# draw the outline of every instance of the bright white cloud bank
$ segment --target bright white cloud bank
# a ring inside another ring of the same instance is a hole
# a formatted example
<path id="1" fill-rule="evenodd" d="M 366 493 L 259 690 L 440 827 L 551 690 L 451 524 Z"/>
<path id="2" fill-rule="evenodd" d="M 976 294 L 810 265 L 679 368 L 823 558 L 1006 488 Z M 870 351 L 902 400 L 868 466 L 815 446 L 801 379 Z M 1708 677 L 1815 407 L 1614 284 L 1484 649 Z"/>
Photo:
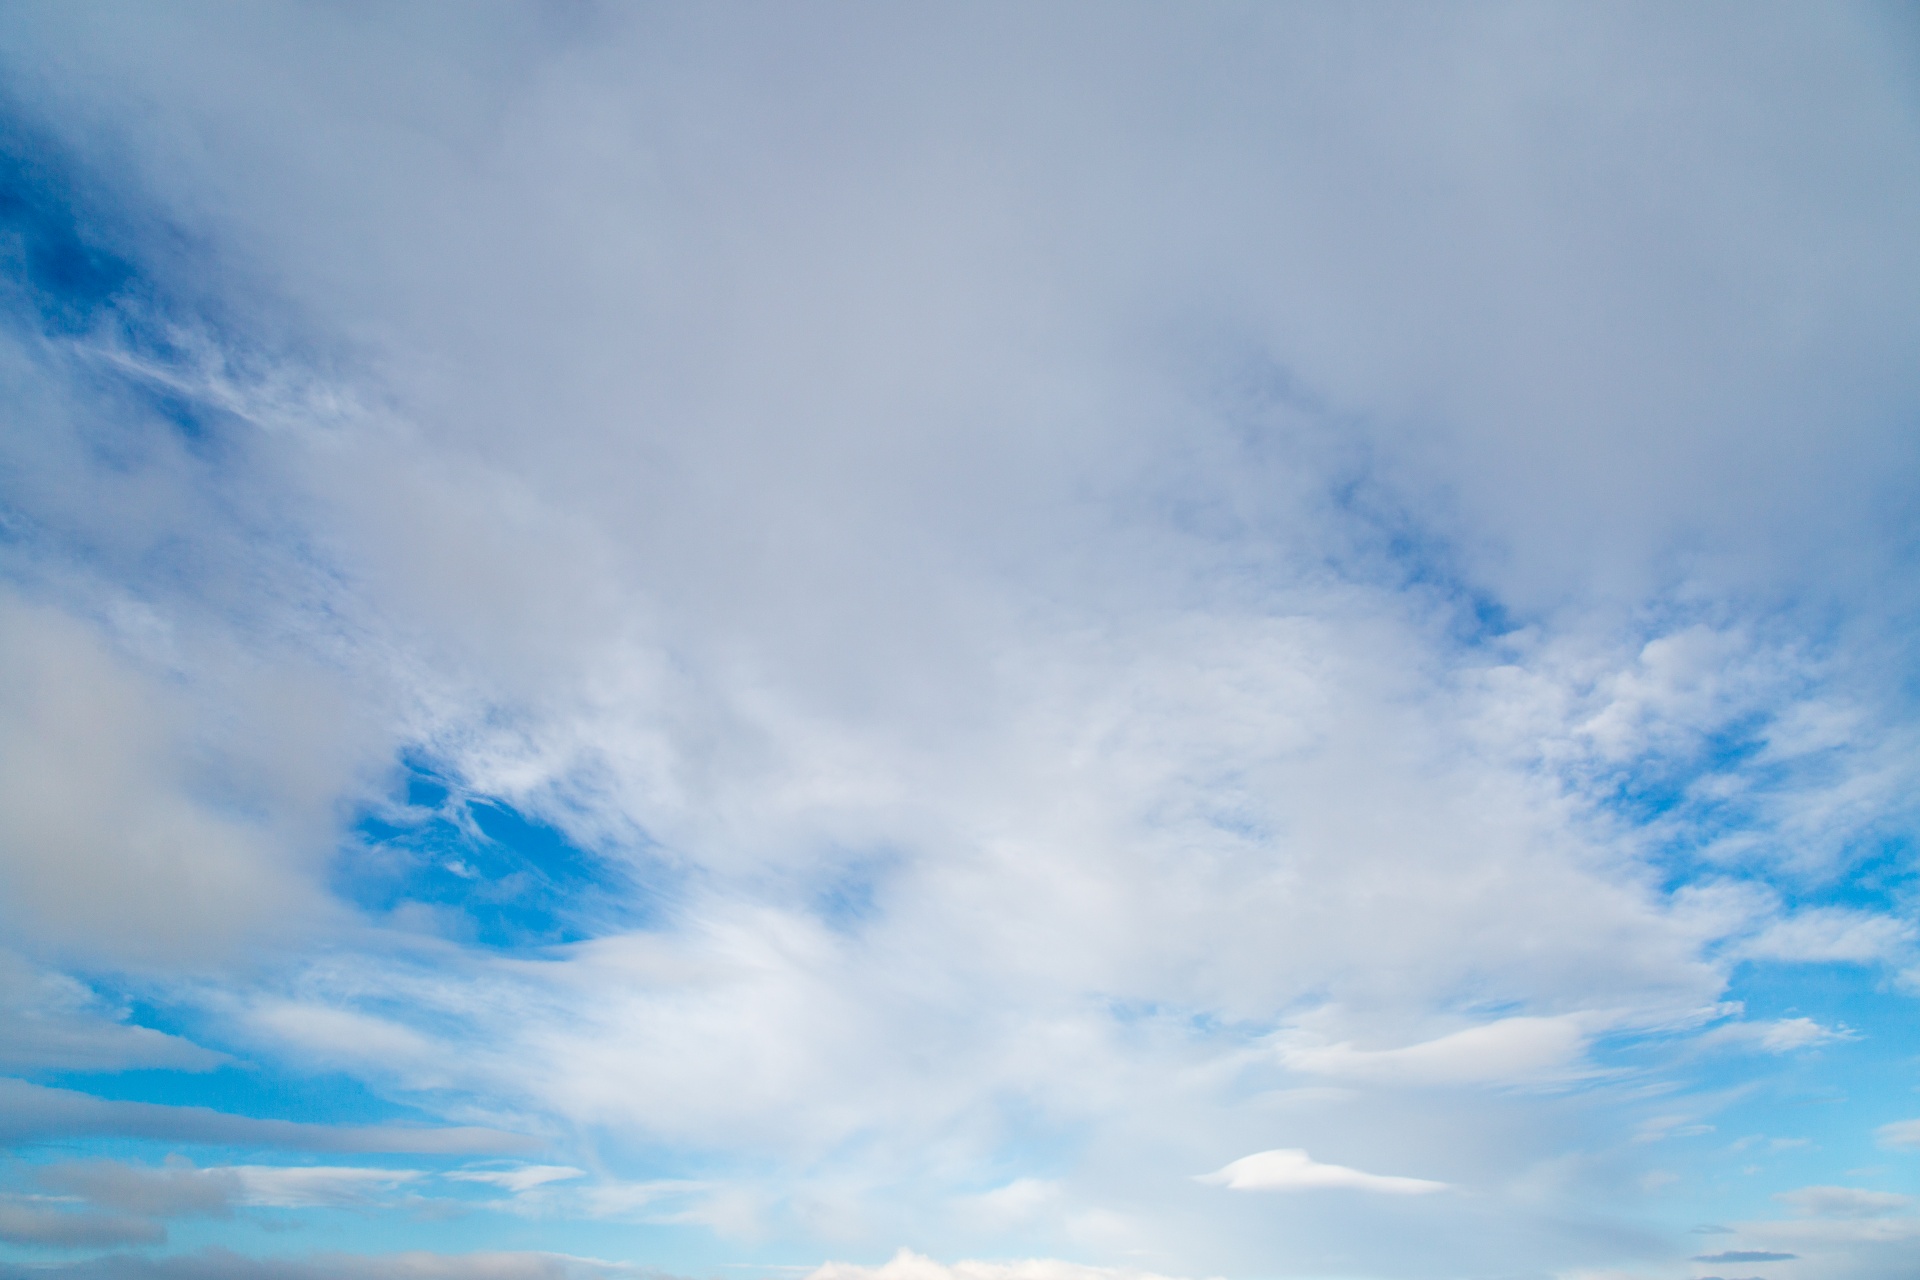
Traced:
<path id="1" fill-rule="evenodd" d="M 1198 1179 L 1237 1190 L 1295 1191 L 1316 1188 L 1340 1188 L 1406 1195 L 1428 1194 L 1446 1189 L 1446 1183 L 1401 1176 L 1377 1175 L 1337 1165 L 1314 1162 L 1306 1151 L 1284 1149 L 1260 1152 L 1235 1160 L 1220 1170 Z"/>
<path id="2" fill-rule="evenodd" d="M 806 1280 L 1164 1280 L 1152 1273 L 1122 1268 L 1095 1267 L 1047 1259 L 1035 1259 L 1007 1262 L 965 1260 L 946 1265 L 904 1249 L 881 1266 L 861 1266 L 831 1261 L 810 1273 Z"/>
<path id="3" fill-rule="evenodd" d="M 260 1215 L 324 1215 L 395 1274 L 592 1274 L 582 1254 L 686 1270 L 843 1257 L 821 1280 L 1044 1280 L 1137 1266 L 1162 1275 L 1567 1274 L 1665 1266 L 1799 1232 L 1772 1275 L 1872 1275 L 1915 1175 L 1898 1052 L 1916 977 L 1913 495 L 1920 476 L 1920 150 L 1911 23 L 1879 8 L 1111 6 L 361 9 L 18 5 L 0 38 L 8 183 L 0 496 L 0 1009 L 0 1131 L 38 1168 L 46 1141 L 86 1138 L 144 1187 L 175 1145 L 247 1148 L 200 1164 L 230 1217 L 15 1178 L 23 1239 L 287 1253 Z M 405 1165 L 301 1164 L 300 1151 L 412 1152 Z M 81 1073 L 172 1072 L 150 1097 Z M 1072 1259 L 947 1267 L 928 1256 Z"/>

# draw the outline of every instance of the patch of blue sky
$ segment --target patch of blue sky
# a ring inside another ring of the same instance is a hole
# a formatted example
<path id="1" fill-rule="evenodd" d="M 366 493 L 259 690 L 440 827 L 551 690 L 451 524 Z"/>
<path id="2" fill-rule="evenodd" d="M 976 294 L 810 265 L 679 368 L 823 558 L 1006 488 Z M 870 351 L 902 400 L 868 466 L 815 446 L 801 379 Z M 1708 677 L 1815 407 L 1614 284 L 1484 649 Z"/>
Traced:
<path id="1" fill-rule="evenodd" d="M 15 1157 L 35 1161 L 87 1158 L 154 1162 L 179 1152 L 200 1163 L 297 1163 L 446 1166 L 507 1154 L 519 1161 L 540 1155 L 548 1142 L 525 1126 L 465 1128 L 446 1138 L 447 1118 L 371 1092 L 362 1082 L 333 1071 L 303 1071 L 297 1062 L 241 1061 L 204 1074 L 155 1069 L 111 1073 L 47 1072 L 25 1086 L 10 1081 L 0 1095 L 0 1134 Z"/>
<path id="2" fill-rule="evenodd" d="M 1293 388 L 1291 378 L 1282 379 L 1281 402 L 1314 421 L 1318 431 L 1337 443 L 1321 447 L 1335 456 L 1321 461 L 1328 477 L 1325 498 L 1348 542 L 1336 545 L 1331 566 L 1347 577 L 1420 599 L 1443 622 L 1450 642 L 1469 651 L 1495 644 L 1529 623 L 1500 594 L 1475 576 L 1458 537 L 1450 530 L 1448 505 L 1430 493 L 1418 504 L 1385 473 L 1367 442 L 1375 433 L 1370 423 L 1338 413 Z"/>
<path id="3" fill-rule="evenodd" d="M 198 1072 L 169 1069 L 139 1069 L 110 1072 L 53 1071 L 32 1075 L 36 1083 L 83 1092 L 105 1100 L 206 1108 L 244 1117 L 316 1124 L 350 1125 L 438 1123 L 439 1117 L 372 1091 L 361 1080 L 340 1072 L 303 1072 L 259 1059 Z"/>
<path id="4" fill-rule="evenodd" d="M 1790 895 L 1792 902 L 1869 909 L 1901 910 L 1910 915 L 1920 914 L 1920 852 L 1913 835 L 1905 831 L 1870 831 L 1850 846 L 1846 877 L 1806 887 Z"/>
<path id="5" fill-rule="evenodd" d="M 125 405 L 127 419 L 166 424 L 196 453 L 205 456 L 220 443 L 231 439 L 248 425 L 237 414 L 225 407 L 183 392 L 162 382 L 121 371 L 114 371 L 112 391 Z"/>
<path id="6" fill-rule="evenodd" d="M 300 345 L 302 359 L 318 353 L 291 337 L 296 318 L 241 289 L 180 231 L 154 215 L 151 202 L 83 173 L 54 145 L 0 108 L 0 322 L 56 340 L 108 346 L 130 360 L 93 359 L 66 369 L 70 382 L 108 393 L 124 403 L 104 421 L 123 425 L 165 423 L 191 444 L 221 439 L 238 420 L 230 408 L 193 391 L 210 351 L 228 368 L 279 365 Z"/>
<path id="7" fill-rule="evenodd" d="M 23 304 L 39 327 L 50 333 L 73 334 L 91 329 L 134 279 L 133 264 L 89 233 L 74 198 L 72 182 L 49 158 L 49 151 L 10 122 L 0 121 L 0 278 L 6 279 L 16 307 Z"/>
<path id="8" fill-rule="evenodd" d="M 1911 922 L 1920 919 L 1920 869 L 1911 838 L 1904 835 L 1865 838 L 1850 848 L 1843 873 L 1809 878 L 1774 876 L 1765 882 L 1786 911 L 1834 908 L 1854 912 L 1898 917 Z"/>
<path id="9" fill-rule="evenodd" d="M 215 1219 L 182 1219 L 170 1224 L 168 1247 L 153 1254 L 190 1253 L 206 1246 L 222 1246 L 262 1258 L 302 1258 L 316 1251 L 343 1249 L 369 1253 L 398 1253 L 422 1250 L 451 1254 L 496 1251 L 543 1251 L 600 1258 L 643 1258 L 668 1273 L 708 1272 L 741 1257 L 744 1252 L 777 1250 L 772 1242 L 720 1239 L 699 1224 L 646 1220 L 668 1217 L 679 1205 L 659 1205 L 601 1219 L 576 1213 L 519 1213 L 482 1207 L 479 1194 L 436 1177 L 417 1189 L 431 1194 L 382 1212 L 361 1207 L 250 1210 L 240 1220 L 253 1227 L 237 1245 L 231 1223 Z M 801 1251 L 797 1257 L 817 1266 L 818 1246 L 810 1255 Z M 798 1260 L 784 1253 L 772 1252 L 785 1263 Z"/>
<path id="10" fill-rule="evenodd" d="M 1702 879 L 1738 874 L 1757 875 L 1795 901 L 1888 901 L 1911 872 L 1911 840 L 1883 823 L 1841 834 L 1826 858 L 1804 859 L 1780 819 L 1795 803 L 1838 781 L 1845 762 L 1828 753 L 1783 758 L 1769 753 L 1768 735 L 1777 712 L 1770 708 L 1748 712 L 1695 739 L 1590 771 L 1581 784 L 1604 812 L 1643 836 L 1643 857 L 1659 876 L 1664 891 L 1671 892 Z"/>
<path id="11" fill-rule="evenodd" d="M 1462 546 L 1449 528 L 1447 506 L 1428 493 L 1419 502 L 1389 475 L 1369 443 L 1378 425 L 1330 406 L 1269 354 L 1226 343 L 1235 352 L 1224 372 L 1210 359 L 1199 384 L 1232 465 L 1164 465 L 1142 478 L 1138 497 L 1196 554 L 1195 572 L 1182 589 L 1199 591 L 1208 607 L 1255 608 L 1303 581 L 1366 587 L 1408 600 L 1455 645 L 1468 652 L 1496 644 L 1529 622 L 1472 572 Z"/>
<path id="12" fill-rule="evenodd" d="M 1474 579 L 1465 566 L 1458 545 L 1430 522 L 1424 522 L 1372 475 L 1358 476 L 1337 492 L 1338 507 L 1366 530 L 1368 548 L 1381 568 L 1377 571 L 1391 589 L 1416 596 L 1437 607 L 1451 641 L 1467 651 L 1492 646 L 1524 625 L 1507 603 Z"/>
<path id="13" fill-rule="evenodd" d="M 606 933 L 655 925 L 664 919 L 673 887 L 670 870 L 657 859 L 614 859 L 581 847 L 556 825 L 526 813 L 501 798 L 465 793 L 422 765 L 409 766 L 401 788 L 403 801 L 362 816 L 335 866 L 333 888 L 342 897 L 375 916 L 427 918 L 453 939 L 497 949 L 536 948 L 577 942 Z"/>
<path id="14" fill-rule="evenodd" d="M 886 877 L 898 861 L 891 854 L 858 859 L 842 868 L 814 892 L 811 902 L 814 914 L 829 927 L 844 934 L 854 934 L 882 914 L 881 896 Z"/>
<path id="15" fill-rule="evenodd" d="M 204 591 L 207 562 L 229 560 L 214 545 L 237 532 L 252 547 L 291 547 L 284 512 L 271 504 L 241 513 L 221 481 L 248 428 L 232 407 L 204 389 L 208 352 L 227 365 L 248 363 L 239 332 L 261 333 L 265 328 L 218 323 L 214 304 L 172 235 L 137 208 L 71 170 L 56 150 L 0 114 L 0 330 L 7 334 L 7 391 L 37 428 L 12 442 L 0 471 L 0 535 L 11 552 L 5 572 L 29 578 L 66 574 L 136 585 L 143 595 Z M 146 512 L 150 496 L 139 487 L 154 476 L 195 485 L 216 510 L 247 527 L 237 531 L 231 521 L 159 528 L 116 518 L 116 486 L 125 483 L 131 509 Z M 82 469 L 104 487 L 91 500 L 75 501 L 71 477 Z M 269 573 L 253 586 L 266 587 L 291 576 Z"/>
<path id="16" fill-rule="evenodd" d="M 442 1171 L 464 1168 L 477 1163 L 477 1157 L 442 1154 L 297 1150 L 266 1144 L 213 1143 L 119 1135 L 80 1135 L 49 1138 L 16 1147 L 10 1154 L 15 1162 L 13 1171 L 51 1164 L 85 1161 L 112 1161 L 139 1166 L 160 1166 L 170 1158 L 185 1160 L 201 1168 L 238 1165 L 261 1165 L 282 1167 L 349 1166 L 366 1169 Z"/>
<path id="17" fill-rule="evenodd" d="M 1754 763 L 1765 747 L 1765 730 L 1772 717 L 1766 712 L 1752 712 L 1701 736 L 1688 750 L 1649 752 L 1602 777 L 1604 799 L 1616 812 L 1648 822 L 1685 807 L 1705 813 L 1738 811 L 1739 796 L 1728 798 L 1700 788 L 1701 781 L 1733 772 L 1744 773 L 1750 784 L 1782 781 L 1789 769 L 1784 763 L 1755 769 Z"/>
<path id="18" fill-rule="evenodd" d="M 1920 1027 L 1911 1016 L 1911 998 L 1849 964 L 1745 964 L 1736 970 L 1726 996 L 1740 1011 L 1697 1034 L 1606 1036 L 1594 1046 L 1593 1059 L 1605 1074 L 1592 1086 L 1610 1093 L 1627 1090 L 1628 1115 L 1639 1115 L 1638 1127 L 1618 1133 L 1616 1141 L 1639 1149 L 1646 1162 L 1679 1180 L 1675 1210 L 1729 1222 L 1777 1216 L 1783 1210 L 1775 1196 L 1798 1186 L 1834 1185 L 1911 1194 L 1920 1191 L 1920 1153 L 1887 1150 L 1875 1138 L 1880 1126 L 1920 1116 L 1914 1063 L 1920 1060 Z M 1760 1032 L 1802 1019 L 1824 1029 L 1795 1046 L 1790 1035 L 1770 1047 Z"/>

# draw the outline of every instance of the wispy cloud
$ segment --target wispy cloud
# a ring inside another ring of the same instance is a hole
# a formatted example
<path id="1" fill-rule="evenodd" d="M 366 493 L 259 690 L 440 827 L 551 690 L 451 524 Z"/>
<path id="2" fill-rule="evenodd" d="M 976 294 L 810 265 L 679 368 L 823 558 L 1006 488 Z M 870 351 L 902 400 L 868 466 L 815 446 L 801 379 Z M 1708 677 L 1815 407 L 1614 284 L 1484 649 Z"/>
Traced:
<path id="1" fill-rule="evenodd" d="M 544 1142 L 530 1136 L 472 1127 L 329 1125 L 236 1116 L 207 1108 L 106 1100 L 77 1091 L 44 1087 L 18 1080 L 0 1079 L 0 1141 L 15 1144 L 92 1135 L 149 1138 L 178 1143 L 290 1148 L 296 1150 L 396 1153 L 483 1154 L 537 1150 Z"/>
<path id="2" fill-rule="evenodd" d="M 1470 1027 L 1430 1040 L 1395 1048 L 1361 1049 L 1347 1043 L 1320 1046 L 1282 1044 L 1277 1055 L 1288 1068 L 1309 1074 L 1410 1085 L 1518 1084 L 1568 1081 L 1593 1072 L 1584 1055 L 1591 1035 L 1606 1024 L 1605 1015 L 1579 1014 L 1556 1017 L 1515 1017 Z"/>
<path id="3" fill-rule="evenodd" d="M 567 1166 L 539 1165 L 519 1165 L 513 1167 L 493 1169 L 463 1169 L 450 1171 L 443 1175 L 449 1179 L 492 1185 L 516 1193 L 552 1183 L 586 1177 L 585 1171 Z"/>
<path id="4" fill-rule="evenodd" d="M 558 1254 L 527 1252 L 485 1252 L 453 1255 L 416 1252 L 380 1255 L 324 1253 L 305 1258 L 252 1259 L 217 1247 L 158 1258 L 110 1255 L 80 1262 L 48 1265 L 22 1265 L 0 1261 L 0 1276 L 8 1280 L 337 1280 L 672 1280 L 657 1270 Z"/>
<path id="5" fill-rule="evenodd" d="M 126 1022 L 125 1010 L 116 1010 L 94 990 L 64 974 L 32 966 L 18 956 L 0 950 L 0 1016 L 7 1023 L 8 1035 L 0 1045 L 0 1070 L 26 1072 L 50 1070 L 111 1071 L 133 1068 L 167 1068 L 192 1071 L 209 1070 L 231 1060 L 227 1056 L 180 1037 Z"/>
<path id="6" fill-rule="evenodd" d="M 1236 1190 L 1257 1191 L 1298 1191 L 1330 1188 L 1358 1190 L 1399 1195 L 1423 1195 L 1448 1190 L 1448 1183 L 1403 1176 L 1373 1174 L 1342 1166 L 1313 1161 L 1305 1150 L 1277 1149 L 1252 1154 L 1233 1161 L 1214 1173 L 1200 1176 L 1199 1180 Z"/>
<path id="7" fill-rule="evenodd" d="M 1875 1132 L 1880 1146 L 1895 1149 L 1920 1149 L 1920 1119 L 1888 1123 L 1879 1127 Z"/>

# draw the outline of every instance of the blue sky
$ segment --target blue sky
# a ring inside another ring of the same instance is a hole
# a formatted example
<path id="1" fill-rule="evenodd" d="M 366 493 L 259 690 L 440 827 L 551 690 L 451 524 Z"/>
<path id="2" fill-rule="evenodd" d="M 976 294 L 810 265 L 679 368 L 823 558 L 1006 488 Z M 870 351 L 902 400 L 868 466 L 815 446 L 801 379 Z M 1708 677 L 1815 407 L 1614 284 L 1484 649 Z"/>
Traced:
<path id="1" fill-rule="evenodd" d="M 1920 620 L 1920 28 L 1901 6 L 427 6 L 16 4 L 0 34 L 0 1280 L 595 1280 L 631 1276 L 915 1280 L 1901 1279 L 1920 1252 L 1920 670 L 1910 638 Z"/>

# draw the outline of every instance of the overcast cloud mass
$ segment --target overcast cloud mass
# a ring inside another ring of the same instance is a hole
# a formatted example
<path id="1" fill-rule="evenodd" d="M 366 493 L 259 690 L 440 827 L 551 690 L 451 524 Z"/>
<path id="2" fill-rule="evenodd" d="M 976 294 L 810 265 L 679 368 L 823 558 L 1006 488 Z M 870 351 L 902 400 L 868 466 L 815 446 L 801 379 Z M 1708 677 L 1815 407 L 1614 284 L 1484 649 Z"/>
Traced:
<path id="1" fill-rule="evenodd" d="M 0 1267 L 4 1280 L 1151 1280 L 1365 1278 L 1912 1280 L 1920 1231 L 1920 22 L 1908 5 L 860 5 L 9 3 L 0 8 Z"/>

